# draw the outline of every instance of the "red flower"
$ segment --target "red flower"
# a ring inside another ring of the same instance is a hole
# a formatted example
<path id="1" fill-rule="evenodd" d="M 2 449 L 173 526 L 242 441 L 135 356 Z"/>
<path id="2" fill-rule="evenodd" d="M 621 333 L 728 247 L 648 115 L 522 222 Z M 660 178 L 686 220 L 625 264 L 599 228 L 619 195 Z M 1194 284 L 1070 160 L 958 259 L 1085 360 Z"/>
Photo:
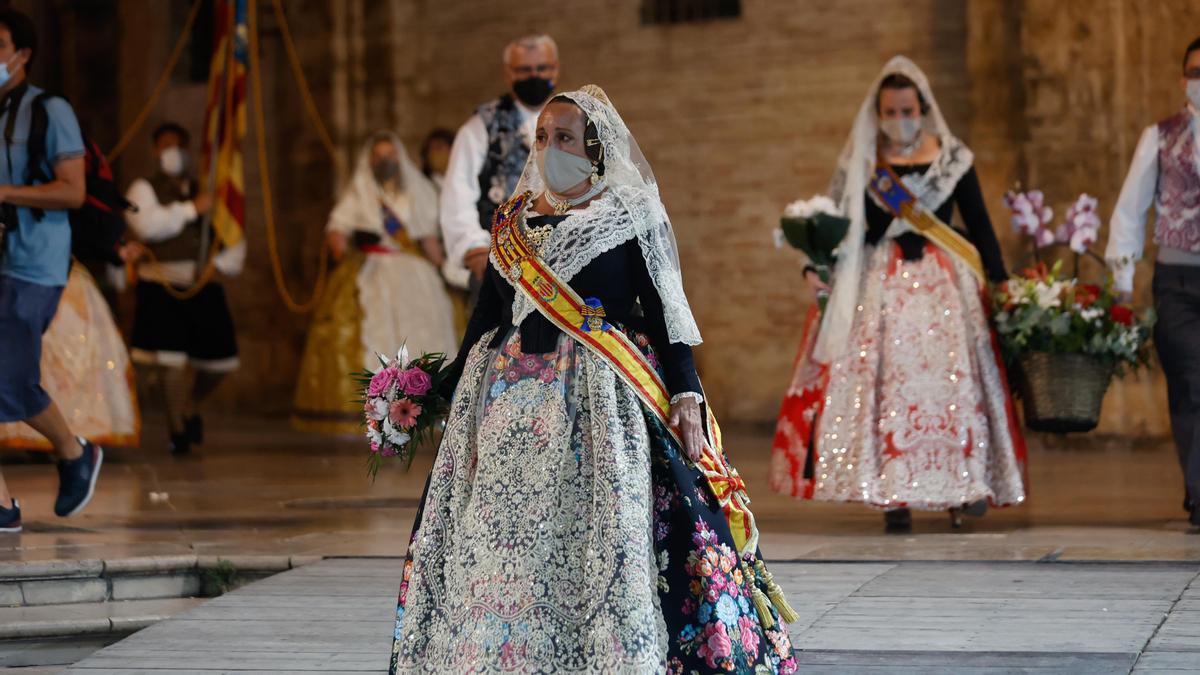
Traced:
<path id="1" fill-rule="evenodd" d="M 1092 284 L 1081 284 L 1076 286 L 1075 291 L 1075 302 L 1084 308 L 1088 308 L 1098 300 L 1100 296 L 1101 290 L 1099 286 Z"/>
<path id="2" fill-rule="evenodd" d="M 1023 275 L 1027 278 L 1032 280 L 1045 281 L 1049 278 L 1049 269 L 1045 263 L 1041 262 L 1035 267 L 1027 268 L 1023 271 Z"/>
<path id="3" fill-rule="evenodd" d="M 1125 326 L 1131 326 L 1134 321 L 1134 315 L 1132 309 L 1127 306 L 1121 305 L 1114 305 L 1110 311 L 1110 318 L 1115 322 Z"/>

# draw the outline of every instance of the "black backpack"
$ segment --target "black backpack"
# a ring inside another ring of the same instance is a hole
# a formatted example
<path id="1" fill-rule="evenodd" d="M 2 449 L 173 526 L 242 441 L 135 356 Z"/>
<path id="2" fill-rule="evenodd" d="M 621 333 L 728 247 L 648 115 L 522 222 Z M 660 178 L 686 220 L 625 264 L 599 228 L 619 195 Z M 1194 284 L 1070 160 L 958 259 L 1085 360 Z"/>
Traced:
<path id="1" fill-rule="evenodd" d="M 126 224 L 123 213 L 134 208 L 119 191 L 110 165 L 97 144 L 84 136 L 86 185 L 84 205 L 68 212 L 72 231 L 71 248 L 72 255 L 82 262 L 103 261 L 123 266 L 118 250 L 123 243 Z M 45 101 L 57 95 L 42 91 L 33 99 L 31 107 L 31 125 L 27 144 L 28 154 L 26 183 L 47 182 L 54 178 L 45 174 L 44 165 L 48 119 Z M 40 221 L 43 216 L 42 209 L 33 209 L 34 220 Z M 11 122 L 5 132 L 7 139 L 11 139 Z"/>

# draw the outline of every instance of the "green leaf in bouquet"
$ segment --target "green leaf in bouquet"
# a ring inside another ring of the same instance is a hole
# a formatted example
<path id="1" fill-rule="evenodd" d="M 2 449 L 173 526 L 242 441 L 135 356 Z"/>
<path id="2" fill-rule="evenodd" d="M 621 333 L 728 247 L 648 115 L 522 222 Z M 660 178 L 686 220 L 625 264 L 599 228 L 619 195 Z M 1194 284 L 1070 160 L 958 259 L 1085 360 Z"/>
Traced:
<path id="1" fill-rule="evenodd" d="M 1051 334 L 1057 336 L 1066 336 L 1070 331 L 1072 315 L 1063 313 L 1056 316 L 1051 320 L 1050 325 Z"/>

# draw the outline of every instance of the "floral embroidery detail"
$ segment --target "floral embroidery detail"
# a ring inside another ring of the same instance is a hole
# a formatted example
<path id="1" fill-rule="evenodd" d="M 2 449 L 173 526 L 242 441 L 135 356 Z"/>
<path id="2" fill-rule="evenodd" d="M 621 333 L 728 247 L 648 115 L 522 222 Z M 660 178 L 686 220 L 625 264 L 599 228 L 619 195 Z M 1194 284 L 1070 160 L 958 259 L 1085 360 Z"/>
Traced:
<path id="1" fill-rule="evenodd" d="M 696 521 L 692 539 L 693 548 L 684 566 L 685 572 L 691 580 L 689 586 L 690 597 L 683 602 L 682 611 L 685 615 L 694 616 L 700 625 L 688 624 L 678 636 L 683 654 L 696 654 L 709 668 L 723 672 L 755 672 L 746 669 L 766 658 L 769 672 L 792 673 L 796 668 L 789 641 L 784 631 L 763 631 L 756 610 L 749 597 L 751 591 L 741 570 L 737 555 L 730 546 L 722 542 L 715 531 L 702 519 Z M 775 651 L 763 655 L 763 646 L 770 642 Z"/>

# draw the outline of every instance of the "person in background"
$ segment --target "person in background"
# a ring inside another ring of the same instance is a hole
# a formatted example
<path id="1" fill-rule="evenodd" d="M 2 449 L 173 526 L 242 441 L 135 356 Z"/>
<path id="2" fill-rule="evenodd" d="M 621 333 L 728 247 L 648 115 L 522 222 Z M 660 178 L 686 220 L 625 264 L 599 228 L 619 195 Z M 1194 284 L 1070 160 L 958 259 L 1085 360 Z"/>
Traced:
<path id="1" fill-rule="evenodd" d="M 454 132 L 441 126 L 432 130 L 422 142 L 420 155 L 422 174 L 429 179 L 440 194 L 449 162 L 450 153 L 454 139 Z"/>
<path id="2" fill-rule="evenodd" d="M 330 215 L 326 229 L 328 246 L 339 266 L 334 270 L 314 315 L 301 364 L 294 401 L 293 426 L 306 432 L 353 433 L 361 429 L 362 407 L 350 373 L 380 369 L 378 354 L 393 355 L 405 344 L 414 356 L 428 352 L 449 353 L 455 346 L 452 305 L 438 272 L 443 256 L 437 228 L 437 200 L 435 188 L 409 158 L 399 138 L 390 131 L 378 131 L 363 144 L 354 173 Z"/>
<path id="3" fill-rule="evenodd" d="M 822 316 L 811 308 L 794 374 L 781 409 L 773 450 L 770 485 L 779 492 L 803 499 L 862 503 L 885 512 L 885 531 L 902 534 L 912 530 L 912 509 L 949 511 L 953 528 L 962 527 L 964 515 L 982 515 L 988 507 L 1022 505 L 1026 496 L 1023 470 L 1027 448 L 1010 404 L 1006 380 L 983 301 L 988 285 L 1007 279 L 1003 258 L 985 204 L 970 149 L 951 133 L 924 72 L 907 57 L 898 56 L 889 61 L 866 95 L 834 174 L 830 195 L 851 223 L 840 245 L 829 302 Z M 812 266 L 804 273 L 815 294 L 826 287 Z M 957 209 L 966 230 L 948 225 Z M 912 223 L 922 215 L 925 226 L 918 232 Z"/>
<path id="4" fill-rule="evenodd" d="M 1131 299 L 1136 262 L 1141 259 L 1144 250 L 1147 211 L 1153 206 L 1155 211 L 1154 241 L 1158 247 L 1152 288 L 1158 318 L 1153 339 L 1166 376 L 1171 425 L 1185 484 L 1184 506 L 1192 525 L 1200 527 L 1200 339 L 1196 336 L 1200 325 L 1200 37 L 1185 48 L 1180 86 L 1187 100 L 1182 109 L 1143 131 L 1112 217 L 1105 257 L 1113 274 L 1115 287 L 1125 300 Z"/>
<path id="5" fill-rule="evenodd" d="M 233 320 L 222 284 L 204 273 L 209 263 L 213 230 L 204 218 L 212 204 L 210 195 L 199 191 L 188 149 L 190 134 L 178 123 L 164 122 L 151 135 L 158 168 L 150 177 L 134 180 L 125 196 L 137 209 L 125 215 L 131 231 L 150 253 L 137 267 L 136 308 L 131 341 L 133 362 L 144 368 L 163 389 L 168 425 L 168 450 L 174 455 L 188 454 L 193 444 L 203 443 L 203 425 L 200 410 L 225 377 L 240 365 Z M 215 271 L 232 276 L 240 271 L 242 261 L 237 248 L 218 253 L 212 261 Z"/>
<path id="6" fill-rule="evenodd" d="M 57 460 L 59 484 L 54 510 L 61 517 L 75 515 L 90 502 L 103 461 L 102 447 L 74 434 L 60 410 L 41 384 L 42 339 L 58 308 L 69 273 L 71 232 L 68 210 L 82 205 L 86 195 L 84 162 L 85 148 L 77 119 L 69 103 L 57 97 L 44 100 L 47 122 L 40 156 L 31 156 L 30 132 L 34 100 L 42 90 L 26 81 L 27 68 L 37 52 L 35 24 L 26 15 L 11 9 L 0 9 L 0 139 L 4 161 L 0 163 L 0 220 L 4 239 L 0 244 L 0 330 L 4 346 L 0 351 L 0 422 L 23 421 L 51 442 Z M 0 532 L 19 532 L 22 528 L 20 507 L 0 473 Z M 29 180 L 33 173 L 49 177 L 45 180 Z"/>
<path id="7" fill-rule="evenodd" d="M 478 108 L 476 112 L 459 130 L 455 137 L 440 198 L 440 221 L 448 258 L 466 267 L 471 273 L 472 297 L 476 296 L 486 271 L 490 241 L 489 232 L 493 211 L 511 194 L 525 167 L 533 138 L 533 131 L 538 113 L 553 91 L 559 75 L 558 49 L 553 39 L 547 35 L 532 35 L 510 42 L 503 51 L 504 74 L 509 91 Z"/>
<path id="8" fill-rule="evenodd" d="M 431 181 L 439 195 L 443 186 L 451 149 L 454 139 L 454 132 L 448 129 L 439 127 L 432 130 L 426 137 L 421 146 L 422 173 Z M 456 335 L 460 339 L 466 327 L 471 275 L 461 260 L 447 257 L 442 264 L 441 273 L 447 285 L 447 291 L 453 306 Z"/>

